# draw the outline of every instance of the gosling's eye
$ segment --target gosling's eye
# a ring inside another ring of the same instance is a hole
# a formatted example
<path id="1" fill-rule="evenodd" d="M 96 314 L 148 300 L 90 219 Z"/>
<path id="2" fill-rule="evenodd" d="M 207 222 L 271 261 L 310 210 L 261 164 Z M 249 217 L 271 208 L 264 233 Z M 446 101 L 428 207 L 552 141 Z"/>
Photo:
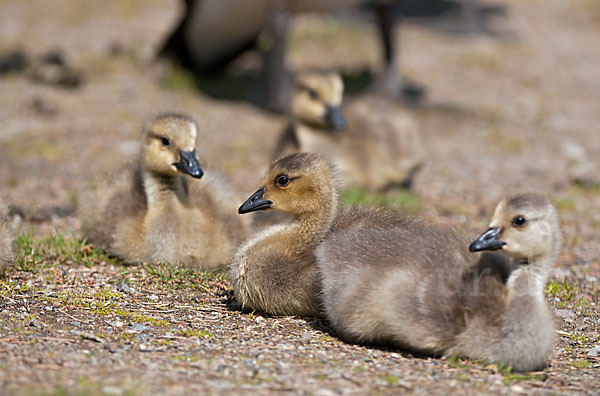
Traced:
<path id="1" fill-rule="evenodd" d="M 307 89 L 309 96 L 312 100 L 316 100 L 319 99 L 319 95 L 315 90 L 308 88 L 310 89 Z"/>
<path id="2" fill-rule="evenodd" d="M 512 225 L 516 227 L 523 227 L 526 223 L 527 220 L 522 216 L 516 216 L 512 221 Z"/>
<path id="3" fill-rule="evenodd" d="M 286 186 L 289 184 L 290 180 L 287 176 L 283 175 L 281 176 L 280 176 L 276 179 L 276 183 L 280 186 Z"/>
<path id="4" fill-rule="evenodd" d="M 164 147 L 165 145 L 165 147 L 170 145 L 170 142 L 168 138 L 163 136 L 162 138 L 161 136 L 161 142 Z"/>

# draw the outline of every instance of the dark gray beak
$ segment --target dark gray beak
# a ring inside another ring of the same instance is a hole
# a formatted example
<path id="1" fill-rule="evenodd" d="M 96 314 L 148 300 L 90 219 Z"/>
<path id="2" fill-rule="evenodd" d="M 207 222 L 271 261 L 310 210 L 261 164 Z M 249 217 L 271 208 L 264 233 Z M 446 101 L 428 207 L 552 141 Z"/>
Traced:
<path id="1" fill-rule="evenodd" d="M 180 150 L 180 161 L 173 164 L 180 171 L 188 174 L 195 178 L 201 178 L 204 173 L 200 166 L 194 150 L 187 152 L 183 150 Z"/>
<path id="2" fill-rule="evenodd" d="M 238 210 L 238 214 L 243 214 L 251 212 L 260 210 L 264 210 L 270 208 L 273 203 L 272 201 L 263 199 L 264 194 L 264 190 L 265 189 L 261 188 L 258 190 L 242 204 Z"/>
<path id="3" fill-rule="evenodd" d="M 346 126 L 346 122 L 340 108 L 338 106 L 334 106 L 326 105 L 326 112 L 324 117 L 334 129 L 344 129 Z"/>
<path id="4" fill-rule="evenodd" d="M 476 240 L 469 246 L 469 251 L 474 252 L 488 250 L 492 251 L 501 249 L 506 243 L 501 241 L 497 238 L 502 234 L 503 228 L 489 228 Z"/>

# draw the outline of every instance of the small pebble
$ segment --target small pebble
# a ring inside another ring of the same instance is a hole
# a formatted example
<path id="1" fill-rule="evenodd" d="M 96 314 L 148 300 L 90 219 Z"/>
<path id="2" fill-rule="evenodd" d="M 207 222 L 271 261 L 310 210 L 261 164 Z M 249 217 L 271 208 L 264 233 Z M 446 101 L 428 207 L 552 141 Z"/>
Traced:
<path id="1" fill-rule="evenodd" d="M 587 356 L 597 357 L 600 356 L 600 346 L 598 345 L 597 345 L 587 351 Z"/>
<path id="2" fill-rule="evenodd" d="M 304 342 L 310 342 L 311 338 L 312 340 L 312 336 L 311 332 L 307 331 L 304 331 L 301 336 L 301 341 Z"/>
<path id="3" fill-rule="evenodd" d="M 148 335 L 144 333 L 140 334 L 139 333 L 136 337 L 137 340 L 143 342 L 147 340 L 148 339 Z"/>
<path id="4" fill-rule="evenodd" d="M 576 314 L 571 310 L 565 309 L 556 309 L 555 312 L 557 316 L 567 319 L 572 319 L 576 318 Z"/>
<path id="5" fill-rule="evenodd" d="M 148 326 L 139 323 L 135 323 L 137 324 L 134 324 L 134 329 L 141 332 L 147 330 L 148 330 Z"/>
<path id="6" fill-rule="evenodd" d="M 486 379 L 486 383 L 487 382 L 491 384 L 499 385 L 503 384 L 503 376 L 498 374 L 491 374 L 493 375 L 489 375 Z"/>
<path id="7" fill-rule="evenodd" d="M 116 396 L 124 394 L 123 393 L 123 389 L 119 387 L 110 385 L 106 385 L 101 388 L 101 392 L 104 394 L 109 395 L 116 395 Z"/>
<path id="8" fill-rule="evenodd" d="M 335 396 L 335 394 L 333 391 L 326 389 L 319 389 L 313 394 L 316 396 Z"/>

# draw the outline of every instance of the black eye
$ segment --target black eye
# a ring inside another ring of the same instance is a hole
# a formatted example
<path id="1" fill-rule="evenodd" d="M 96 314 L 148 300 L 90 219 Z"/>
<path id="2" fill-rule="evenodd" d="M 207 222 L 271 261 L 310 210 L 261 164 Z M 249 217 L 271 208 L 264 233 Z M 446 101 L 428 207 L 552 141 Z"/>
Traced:
<path id="1" fill-rule="evenodd" d="M 308 88 L 310 89 L 307 89 L 309 96 L 312 100 L 316 100 L 319 99 L 319 95 L 315 90 Z"/>
<path id="2" fill-rule="evenodd" d="M 276 183 L 280 186 L 285 186 L 289 184 L 290 180 L 287 176 L 283 175 L 281 176 L 280 176 L 276 179 Z"/>
<path id="3" fill-rule="evenodd" d="M 161 142 L 163 146 L 169 146 L 170 144 L 170 142 L 168 138 L 163 136 L 162 138 L 161 136 Z"/>
<path id="4" fill-rule="evenodd" d="M 522 216 L 516 216 L 512 221 L 512 225 L 516 227 L 521 227 L 525 225 L 526 221 L 526 219 Z"/>

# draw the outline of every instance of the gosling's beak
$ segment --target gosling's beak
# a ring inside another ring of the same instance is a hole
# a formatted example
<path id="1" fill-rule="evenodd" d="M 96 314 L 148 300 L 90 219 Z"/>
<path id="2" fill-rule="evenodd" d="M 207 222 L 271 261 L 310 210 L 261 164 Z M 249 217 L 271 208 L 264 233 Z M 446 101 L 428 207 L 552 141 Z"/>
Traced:
<path id="1" fill-rule="evenodd" d="M 201 178 L 204 173 L 200 166 L 194 150 L 188 152 L 180 149 L 180 161 L 173 164 L 179 171 L 186 173 L 190 175 L 195 178 Z"/>
<path id="2" fill-rule="evenodd" d="M 242 204 L 238 210 L 238 214 L 243 214 L 251 212 L 260 210 L 264 210 L 270 208 L 273 203 L 272 201 L 263 199 L 264 193 L 264 188 L 261 188 L 258 190 Z"/>
<path id="3" fill-rule="evenodd" d="M 486 250 L 498 250 L 502 248 L 506 243 L 501 241 L 497 238 L 502 234 L 503 229 L 500 227 L 495 228 L 489 228 L 476 240 L 468 247 L 471 252 L 476 252 Z"/>
<path id="4" fill-rule="evenodd" d="M 325 120 L 327 120 L 333 128 L 338 129 L 344 129 L 346 126 L 346 122 L 340 108 L 341 107 L 328 105 L 326 107 L 326 112 L 324 116 Z"/>

